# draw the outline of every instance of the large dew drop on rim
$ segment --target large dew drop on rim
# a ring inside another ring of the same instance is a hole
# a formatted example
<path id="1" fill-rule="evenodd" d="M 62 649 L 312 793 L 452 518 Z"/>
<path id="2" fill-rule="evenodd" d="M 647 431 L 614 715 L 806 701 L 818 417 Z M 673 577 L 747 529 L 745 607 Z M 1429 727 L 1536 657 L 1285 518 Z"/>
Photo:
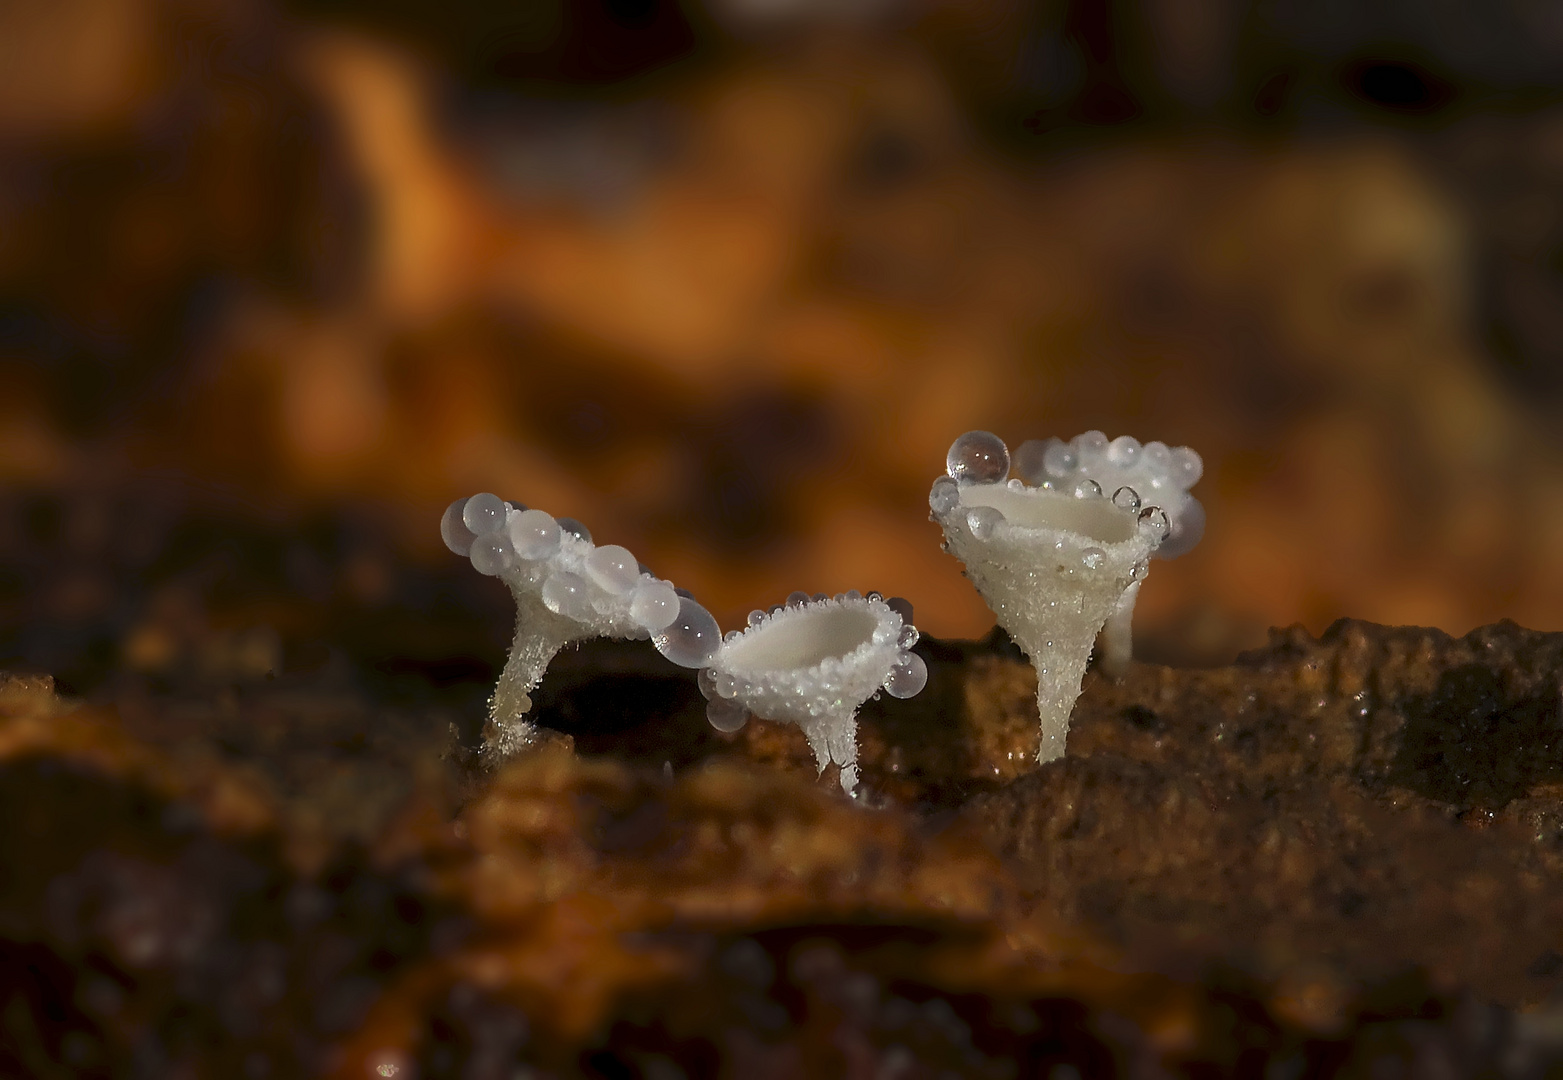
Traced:
<path id="1" fill-rule="evenodd" d="M 476 536 L 483 536 L 500 531 L 505 526 L 508 509 L 503 500 L 491 493 L 481 493 L 467 499 L 462 512 L 463 523 Z"/>
<path id="2" fill-rule="evenodd" d="M 440 527 L 442 539 L 450 551 L 464 557 L 469 555 L 475 536 L 463 521 L 463 510 L 468 500 L 464 498 L 453 501 L 442 516 Z"/>
<path id="3" fill-rule="evenodd" d="M 513 547 L 520 558 L 534 561 L 550 557 L 559 549 L 561 529 L 555 519 L 544 510 L 528 509 L 511 517 L 508 530 Z"/>
<path id="4" fill-rule="evenodd" d="M 1174 517 L 1170 519 L 1170 529 L 1167 536 L 1154 553 L 1159 558 L 1172 558 L 1183 554 L 1195 547 L 1205 531 L 1206 513 L 1202 504 L 1197 498 L 1189 497 Z"/>
<path id="5" fill-rule="evenodd" d="M 634 587 L 639 577 L 638 562 L 629 550 L 619 545 L 605 545 L 594 549 L 587 556 L 584 564 L 585 576 L 601 589 L 613 595 L 623 594 Z"/>
<path id="6" fill-rule="evenodd" d="M 541 589 L 542 602 L 551 612 L 580 621 L 590 617 L 593 613 L 588 596 L 588 585 L 579 575 L 566 571 L 552 573 Z"/>
<path id="7" fill-rule="evenodd" d="M 713 616 L 702 605 L 690 598 L 682 598 L 677 616 L 665 629 L 652 635 L 651 639 L 655 648 L 671 662 L 686 668 L 706 667 L 715 656 L 721 644 L 721 632 Z"/>
<path id="8" fill-rule="evenodd" d="M 959 488 L 955 481 L 946 475 L 935 479 L 930 491 L 929 498 L 930 508 L 935 515 L 944 515 L 954 510 L 960 501 Z"/>
<path id="9" fill-rule="evenodd" d="M 923 689 L 927 682 L 928 674 L 926 664 L 921 657 L 914 653 L 906 653 L 900 661 L 891 669 L 883 684 L 886 691 L 893 697 L 900 699 L 913 697 Z"/>
<path id="10" fill-rule="evenodd" d="M 725 733 L 735 732 L 743 728 L 747 722 L 749 715 L 748 709 L 738 701 L 718 696 L 708 701 L 706 711 L 708 722 L 718 731 Z"/>
<path id="11" fill-rule="evenodd" d="M 659 580 L 644 578 L 636 587 L 631 600 L 630 611 L 631 617 L 638 625 L 651 632 L 663 631 L 677 618 L 680 608 L 680 598 L 671 585 Z"/>
<path id="12" fill-rule="evenodd" d="M 1008 475 L 1010 463 L 1008 449 L 1002 440 L 993 433 L 984 431 L 969 431 L 954 441 L 947 454 L 947 474 L 956 481 L 978 483 L 999 483 Z"/>
<path id="13" fill-rule="evenodd" d="M 1049 443 L 1043 440 L 1031 439 L 1024 442 L 1013 452 L 1011 466 L 1016 475 L 1028 485 L 1039 486 L 1048 478 L 1045 459 Z"/>
<path id="14" fill-rule="evenodd" d="M 497 576 L 509 570 L 515 564 L 515 555 L 507 534 L 502 531 L 477 537 L 472 544 L 470 556 L 473 567 L 480 573 L 491 576 Z"/>

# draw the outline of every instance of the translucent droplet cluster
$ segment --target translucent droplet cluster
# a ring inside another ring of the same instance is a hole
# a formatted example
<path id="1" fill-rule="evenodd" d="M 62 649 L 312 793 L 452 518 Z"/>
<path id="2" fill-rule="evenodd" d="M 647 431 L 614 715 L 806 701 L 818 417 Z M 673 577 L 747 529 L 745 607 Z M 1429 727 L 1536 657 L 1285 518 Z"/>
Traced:
<path id="1" fill-rule="evenodd" d="M 1067 442 L 1056 438 L 1024 442 L 1015 454 L 1015 471 L 1028 485 L 1072 490 L 1085 481 L 1097 484 L 1102 490 L 1116 493 L 1128 488 L 1143 504 L 1159 506 L 1168 520 L 1168 533 L 1155 554 L 1168 559 L 1192 549 L 1204 533 L 1205 509 L 1189 491 L 1203 473 L 1201 456 L 1189 447 L 1171 448 L 1156 440 L 1143 444 L 1128 435 L 1109 440 L 1101 431 L 1088 431 Z"/>
<path id="2" fill-rule="evenodd" d="M 699 677 L 699 687 L 708 700 L 707 718 L 720 731 L 738 730 L 751 713 L 763 719 L 796 723 L 802 728 L 815 754 L 820 771 L 833 762 L 841 767 L 841 786 L 851 794 L 857 784 L 856 711 L 863 702 L 881 690 L 897 698 L 911 698 L 923 688 L 929 678 L 925 661 L 912 650 L 919 638 L 908 601 L 872 593 L 866 597 L 854 591 L 830 597 L 793 593 L 785 604 L 751 614 L 746 630 L 729 634 Z"/>

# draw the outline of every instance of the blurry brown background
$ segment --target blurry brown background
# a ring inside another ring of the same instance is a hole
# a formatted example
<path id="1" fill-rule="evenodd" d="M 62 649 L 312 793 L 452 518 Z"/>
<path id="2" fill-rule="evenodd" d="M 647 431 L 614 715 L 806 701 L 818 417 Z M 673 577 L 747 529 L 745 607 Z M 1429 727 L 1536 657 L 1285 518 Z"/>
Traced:
<path id="1" fill-rule="evenodd" d="M 912 597 L 925 632 L 977 636 L 992 620 L 927 521 L 926 490 L 954 436 L 977 426 L 1020 440 L 1093 428 L 1195 446 L 1206 458 L 1207 539 L 1189 557 L 1156 565 L 1139 605 L 1148 655 L 1220 659 L 1273 623 L 1321 627 L 1341 615 L 1464 630 L 1505 616 L 1544 630 L 1563 622 L 1563 94 L 1563 16 L 1555 5 L 1058 0 L 505 0 L 10 0 L 0 4 L 0 475 L 12 492 L 91 491 L 154 475 L 282 524 L 337 506 L 373 505 L 395 555 L 444 565 L 436 521 L 448 501 L 484 489 L 578 519 L 700 596 L 727 626 L 792 590 L 880 589 Z M 123 524 L 111 514 L 91 527 L 113 547 Z"/>

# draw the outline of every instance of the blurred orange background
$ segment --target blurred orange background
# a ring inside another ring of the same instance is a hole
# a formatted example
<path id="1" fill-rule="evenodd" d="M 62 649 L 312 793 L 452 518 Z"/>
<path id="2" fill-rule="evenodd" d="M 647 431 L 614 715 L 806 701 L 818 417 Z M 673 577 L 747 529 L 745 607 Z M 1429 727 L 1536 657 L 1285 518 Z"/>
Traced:
<path id="1" fill-rule="evenodd" d="M 1498 618 L 1563 630 L 1563 158 L 1563 21 L 1517 3 L 1437 16 L 1393 6 L 992 0 L 541 0 L 537 3 L 212 0 L 15 0 L 0 6 L 0 476 L 39 488 L 156 469 L 231 488 L 278 512 L 360 499 L 391 506 L 408 557 L 446 560 L 436 525 L 447 502 L 484 489 L 579 520 L 698 595 L 726 626 L 792 592 L 875 588 L 912 597 L 925 632 L 974 637 L 993 623 L 927 520 L 926 493 L 954 436 L 985 427 L 1010 442 L 1095 429 L 1196 447 L 1205 457 L 1206 540 L 1188 557 L 1156 564 L 1139 603 L 1142 639 L 1156 656 L 1218 656 L 1253 642 L 1263 625 L 1354 617 L 1463 631 Z"/>

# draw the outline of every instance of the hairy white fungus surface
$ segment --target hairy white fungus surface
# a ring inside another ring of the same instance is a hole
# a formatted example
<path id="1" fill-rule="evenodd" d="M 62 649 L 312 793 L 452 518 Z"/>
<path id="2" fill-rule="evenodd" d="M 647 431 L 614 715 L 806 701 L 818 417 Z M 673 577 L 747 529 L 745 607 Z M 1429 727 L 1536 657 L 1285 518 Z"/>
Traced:
<path id="1" fill-rule="evenodd" d="M 763 719 L 795 723 L 804 731 L 822 773 L 828 764 L 838 764 L 842 789 L 853 794 L 857 785 L 856 712 L 863 702 L 882 689 L 898 699 L 918 694 L 927 681 L 927 665 L 911 649 L 918 639 L 906 602 L 850 592 L 831 598 L 794 593 L 784 605 L 752 613 L 746 630 L 729 634 L 698 679 L 708 702 L 708 720 L 721 732 L 742 727 L 750 713 Z"/>
<path id="2" fill-rule="evenodd" d="M 1063 756 L 1069 721 L 1096 635 L 1145 575 L 1149 559 L 1167 535 L 1167 514 L 1138 496 L 1120 495 L 1085 475 L 1047 476 L 1041 486 L 997 475 L 982 482 L 963 481 L 952 470 L 935 481 L 929 498 L 933 518 L 944 530 L 946 550 L 965 563 L 966 572 L 1006 630 L 1037 667 L 1041 737 L 1037 761 L 1046 762 Z M 1060 443 L 1053 454 L 1093 457 L 1108 453 L 1112 445 L 1099 433 L 1087 433 L 1076 446 Z M 1024 446 L 1016 458 L 1026 465 L 1044 455 Z M 957 440 L 949 461 L 957 460 L 956 450 L 970 435 Z"/>
<path id="3" fill-rule="evenodd" d="M 694 668 L 709 662 L 721 637 L 710 612 L 669 583 L 643 571 L 629 550 L 617 545 L 596 546 L 587 527 L 569 518 L 556 519 L 542 510 L 524 508 L 487 493 L 451 503 L 441 522 L 442 537 L 453 552 L 468 557 L 478 572 L 503 579 L 516 600 L 518 612 L 514 640 L 490 704 L 490 718 L 484 734 L 485 749 L 503 758 L 535 742 L 537 729 L 526 719 L 534 690 L 551 660 L 566 643 L 599 636 L 647 639 L 674 663 Z"/>

